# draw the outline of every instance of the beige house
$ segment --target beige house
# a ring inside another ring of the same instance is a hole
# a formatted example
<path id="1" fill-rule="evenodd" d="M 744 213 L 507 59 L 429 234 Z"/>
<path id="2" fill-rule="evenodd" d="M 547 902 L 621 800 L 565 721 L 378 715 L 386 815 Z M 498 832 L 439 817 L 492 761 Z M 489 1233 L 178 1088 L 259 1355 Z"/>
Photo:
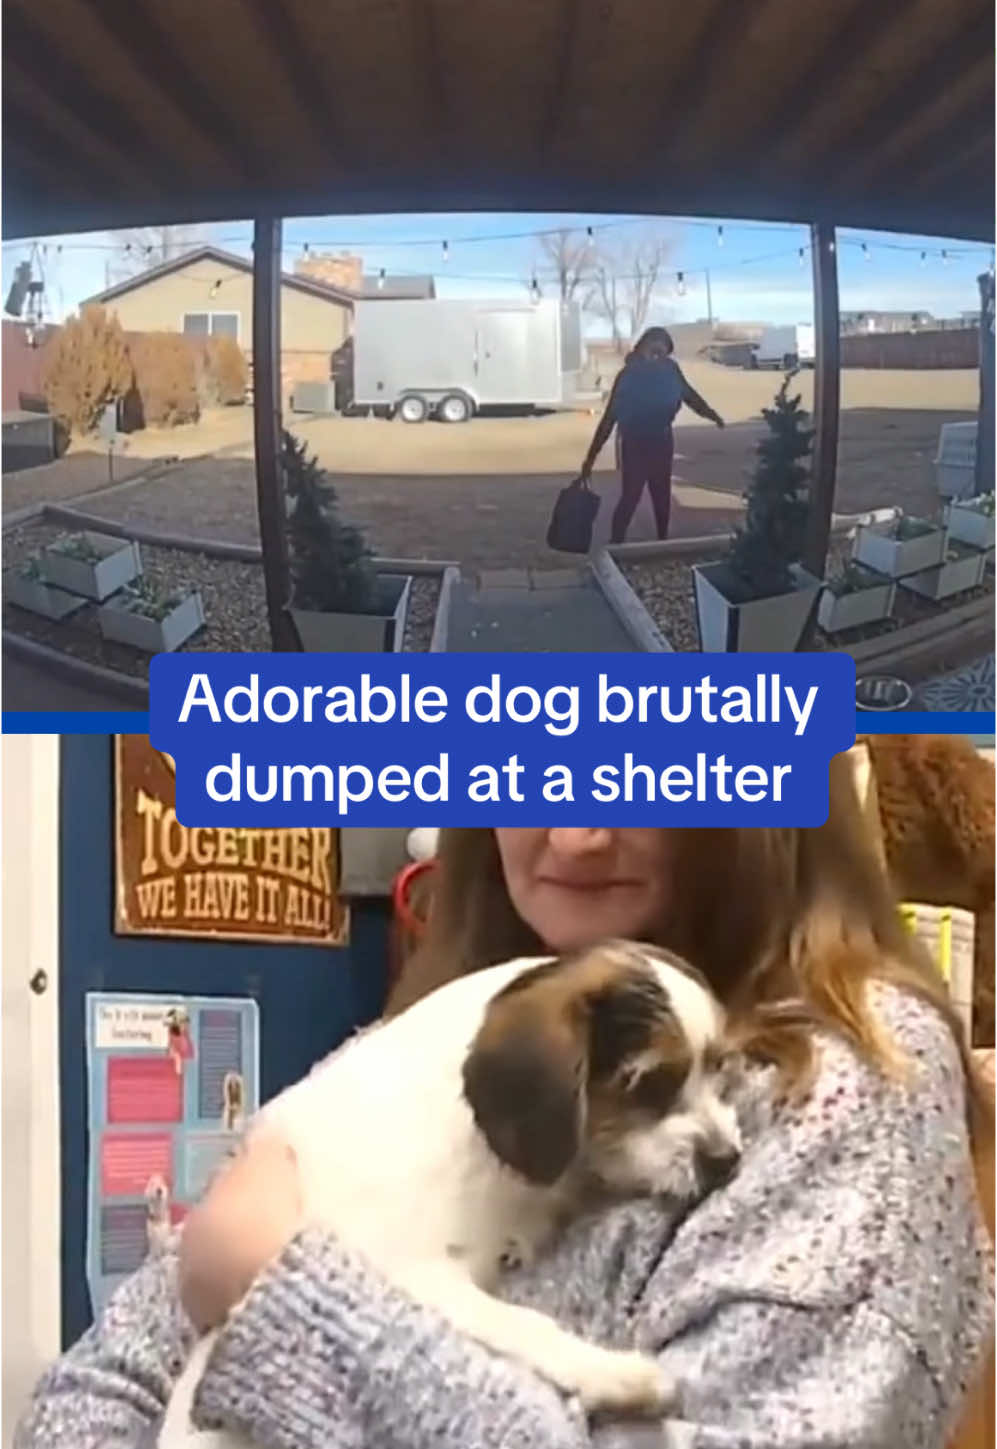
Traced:
<path id="1" fill-rule="evenodd" d="M 116 284 L 82 304 L 101 304 L 117 316 L 126 332 L 172 331 L 197 336 L 226 334 L 235 338 L 250 361 L 252 357 L 252 262 L 212 246 L 204 246 Z M 333 376 L 333 357 L 350 335 L 354 301 L 362 297 L 432 296 L 432 278 L 364 278 L 360 258 L 313 254 L 300 258 L 294 274 L 283 273 L 281 288 L 282 384 L 286 398 L 300 381 L 326 382 Z"/>

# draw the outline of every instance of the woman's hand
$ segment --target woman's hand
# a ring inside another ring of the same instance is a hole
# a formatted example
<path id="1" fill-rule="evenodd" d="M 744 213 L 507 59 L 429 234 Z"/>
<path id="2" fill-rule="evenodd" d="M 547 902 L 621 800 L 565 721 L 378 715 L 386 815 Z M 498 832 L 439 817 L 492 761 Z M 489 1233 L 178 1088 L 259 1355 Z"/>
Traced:
<path id="1" fill-rule="evenodd" d="M 277 1257 L 302 1225 L 302 1203 L 297 1162 L 293 1150 L 278 1138 L 262 1135 L 251 1139 L 229 1166 L 225 1168 L 184 1223 L 179 1250 L 180 1298 L 186 1311 L 201 1333 L 219 1325 L 249 1289 L 260 1270 Z"/>

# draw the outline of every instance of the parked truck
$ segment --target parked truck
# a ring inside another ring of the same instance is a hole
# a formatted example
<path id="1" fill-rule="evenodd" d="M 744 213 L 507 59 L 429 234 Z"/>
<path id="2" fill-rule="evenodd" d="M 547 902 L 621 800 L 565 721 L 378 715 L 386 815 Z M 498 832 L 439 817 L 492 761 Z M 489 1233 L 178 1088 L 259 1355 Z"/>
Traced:
<path id="1" fill-rule="evenodd" d="M 812 367 L 815 361 L 814 328 L 812 324 L 797 324 L 788 326 L 767 327 L 754 347 L 747 366 L 753 369 L 789 370 L 796 367 Z"/>
<path id="2" fill-rule="evenodd" d="M 494 407 L 557 408 L 572 402 L 583 365 L 580 308 L 555 301 L 372 300 L 355 303 L 349 410 L 379 410 L 413 425 L 434 417 L 448 423 L 466 422 L 481 410 Z"/>

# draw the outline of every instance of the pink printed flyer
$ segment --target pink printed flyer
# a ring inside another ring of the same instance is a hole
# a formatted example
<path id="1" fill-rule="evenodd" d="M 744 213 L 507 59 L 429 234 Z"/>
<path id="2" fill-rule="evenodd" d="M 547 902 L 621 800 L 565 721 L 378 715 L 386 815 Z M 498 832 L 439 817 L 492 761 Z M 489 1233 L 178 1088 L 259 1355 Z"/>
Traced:
<path id="1" fill-rule="evenodd" d="M 94 1313 L 98 1315 L 113 1289 L 159 1247 L 204 1190 L 217 1166 L 238 1142 L 245 1122 L 259 1106 L 259 1024 L 257 1003 L 251 999 L 157 996 L 123 993 L 88 993 L 86 1000 L 89 1146 L 87 1274 Z"/>

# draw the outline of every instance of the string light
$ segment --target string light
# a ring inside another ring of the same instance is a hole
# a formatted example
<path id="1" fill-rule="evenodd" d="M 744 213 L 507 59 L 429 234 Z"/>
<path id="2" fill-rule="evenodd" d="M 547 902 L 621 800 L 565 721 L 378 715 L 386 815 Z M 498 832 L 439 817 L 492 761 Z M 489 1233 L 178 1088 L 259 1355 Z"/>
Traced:
<path id="1" fill-rule="evenodd" d="M 209 298 L 213 298 L 217 296 L 221 288 L 222 283 L 221 279 L 217 279 L 211 286 L 209 290 Z"/>
<path id="2" fill-rule="evenodd" d="M 379 290 L 383 290 L 385 283 L 385 275 L 386 277 L 385 268 L 381 267 L 378 274 L 377 285 Z"/>
<path id="3" fill-rule="evenodd" d="M 588 225 L 586 229 L 586 234 L 589 241 L 594 241 L 594 231 L 592 225 Z"/>
<path id="4" fill-rule="evenodd" d="M 677 284 L 676 288 L 678 296 L 686 296 L 686 288 L 684 272 L 680 271 L 677 274 L 676 280 Z"/>
<path id="5" fill-rule="evenodd" d="M 867 243 L 863 242 L 862 245 L 862 251 L 865 262 L 872 262 L 872 257 Z"/>
<path id="6" fill-rule="evenodd" d="M 722 248 L 724 245 L 724 230 L 723 225 L 717 225 L 717 246 Z"/>
<path id="7" fill-rule="evenodd" d="M 801 246 L 798 253 L 798 258 L 800 267 L 803 267 L 805 264 L 805 248 Z"/>
<path id="8" fill-rule="evenodd" d="M 449 244 L 447 240 L 443 240 L 442 245 L 442 259 L 445 264 L 449 259 Z"/>
<path id="9" fill-rule="evenodd" d="M 828 241 L 828 249 L 830 253 L 835 253 L 836 249 L 836 243 L 833 237 Z"/>
<path id="10" fill-rule="evenodd" d="M 927 264 L 927 251 L 922 250 L 920 254 L 920 265 L 924 268 Z"/>
<path id="11" fill-rule="evenodd" d="M 941 254 L 941 260 L 943 266 L 947 266 L 949 261 L 948 253 L 946 249 L 942 249 Z"/>

